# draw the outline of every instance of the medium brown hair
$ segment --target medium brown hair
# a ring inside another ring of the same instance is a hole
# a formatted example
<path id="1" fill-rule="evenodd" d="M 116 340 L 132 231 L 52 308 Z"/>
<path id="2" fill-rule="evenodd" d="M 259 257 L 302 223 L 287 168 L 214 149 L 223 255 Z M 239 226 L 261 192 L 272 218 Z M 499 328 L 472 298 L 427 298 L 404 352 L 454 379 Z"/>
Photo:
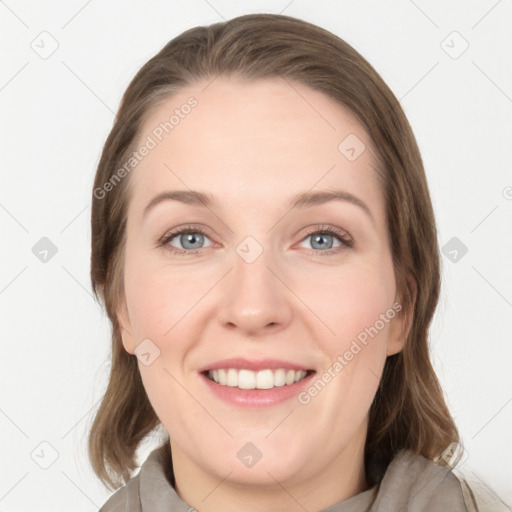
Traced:
<path id="1" fill-rule="evenodd" d="M 387 466 L 399 449 L 408 449 L 434 461 L 449 444 L 459 441 L 457 429 L 445 403 L 440 385 L 429 358 L 428 331 L 439 297 L 440 287 L 440 259 L 434 215 L 422 161 L 413 133 L 398 100 L 371 65 L 351 46 L 327 30 L 293 17 L 273 14 L 250 14 L 212 25 L 192 28 L 173 39 L 140 69 L 124 93 L 116 119 L 104 146 L 96 173 L 92 201 L 92 235 L 91 280 L 96 298 L 103 301 L 112 326 L 112 353 L 109 383 L 90 430 L 89 455 L 94 471 L 106 486 L 115 489 L 128 481 L 137 465 L 135 461 L 138 445 L 161 423 L 148 399 L 140 376 L 136 356 L 124 351 L 116 310 L 124 299 L 123 280 L 123 257 L 129 196 L 129 175 L 105 193 L 97 193 L 133 152 L 142 125 L 152 109 L 175 91 L 204 79 L 235 74 L 251 79 L 279 77 L 322 92 L 351 111 L 368 133 L 379 161 L 378 171 L 386 206 L 386 214 L 397 287 L 405 311 L 412 315 L 412 322 L 403 350 L 387 358 L 379 388 L 371 406 L 365 452 L 365 471 L 369 486 L 379 482 Z M 407 280 L 409 273 L 417 283 L 416 301 L 411 295 Z"/>

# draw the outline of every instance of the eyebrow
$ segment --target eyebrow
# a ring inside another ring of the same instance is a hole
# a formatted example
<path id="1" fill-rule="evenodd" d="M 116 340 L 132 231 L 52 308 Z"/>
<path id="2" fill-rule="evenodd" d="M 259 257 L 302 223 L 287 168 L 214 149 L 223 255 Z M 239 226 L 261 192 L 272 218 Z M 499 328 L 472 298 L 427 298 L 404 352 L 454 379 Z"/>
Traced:
<path id="1" fill-rule="evenodd" d="M 335 200 L 347 202 L 357 206 L 363 210 L 370 218 L 375 225 L 375 220 L 369 207 L 359 198 L 352 194 L 342 190 L 324 190 L 326 191 L 306 192 L 300 193 L 290 198 L 288 205 L 289 210 L 307 208 L 320 205 Z M 191 190 L 175 190 L 163 192 L 159 194 L 152 199 L 144 209 L 143 216 L 146 216 L 149 211 L 162 202 L 174 200 L 185 204 L 209 208 L 215 205 L 215 201 L 212 195 L 197 191 Z"/>

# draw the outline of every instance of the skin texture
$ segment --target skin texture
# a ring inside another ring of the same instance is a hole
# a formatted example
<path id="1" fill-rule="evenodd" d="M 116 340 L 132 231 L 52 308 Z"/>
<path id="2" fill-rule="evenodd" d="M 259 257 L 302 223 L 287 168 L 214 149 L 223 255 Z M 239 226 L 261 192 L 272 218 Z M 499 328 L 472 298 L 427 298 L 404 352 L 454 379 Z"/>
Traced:
<path id="1" fill-rule="evenodd" d="M 177 491 L 186 502 L 203 512 L 218 510 L 317 511 L 367 489 L 363 461 L 368 412 L 379 383 L 386 357 L 402 349 L 410 321 L 403 309 L 306 405 L 294 398 L 276 406 L 254 409 L 229 405 L 212 394 L 196 371 L 207 364 L 229 357 L 273 358 L 290 360 L 316 370 L 319 377 L 349 348 L 353 340 L 398 301 L 386 223 L 384 202 L 368 135 L 347 110 L 323 94 L 300 84 L 290 84 L 279 78 L 249 81 L 234 77 L 218 77 L 209 85 L 204 81 L 175 93 L 156 108 L 147 120 L 138 140 L 142 141 L 192 95 L 199 102 L 132 171 L 125 254 L 125 303 L 118 308 L 124 347 L 130 354 L 146 338 L 161 352 L 148 367 L 138 362 L 144 386 L 157 415 L 170 435 Z M 302 210 L 290 210 L 286 203 L 299 192 L 342 189 L 360 198 L 370 209 L 373 219 L 357 206 L 345 201 L 333 201 Z M 171 201 L 160 202 L 143 217 L 144 208 L 160 192 L 179 189 L 211 193 L 218 203 L 208 208 Z M 188 246 L 186 235 L 160 247 L 157 242 L 173 229 L 193 223 L 206 231 L 204 240 Z M 310 233 L 327 224 L 345 231 L 354 244 L 334 254 L 343 242 L 329 234 L 319 249 Z M 355 161 L 349 161 L 337 148 L 348 134 L 355 134 L 367 148 Z M 264 251 L 253 263 L 247 263 L 235 250 L 247 236 L 252 236 Z M 249 469 L 236 456 L 246 441 L 256 445 L 263 457 Z M 172 246 L 190 254 L 172 254 Z"/>

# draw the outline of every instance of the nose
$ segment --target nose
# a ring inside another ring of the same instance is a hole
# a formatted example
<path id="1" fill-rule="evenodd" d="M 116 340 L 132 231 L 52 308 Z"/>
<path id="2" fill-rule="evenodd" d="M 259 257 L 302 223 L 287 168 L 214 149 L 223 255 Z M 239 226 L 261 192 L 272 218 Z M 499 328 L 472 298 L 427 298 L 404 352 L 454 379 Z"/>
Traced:
<path id="1" fill-rule="evenodd" d="M 218 316 L 222 325 L 230 330 L 239 329 L 244 336 L 251 336 L 268 335 L 269 333 L 284 329 L 290 324 L 293 314 L 293 294 L 286 285 L 286 279 L 280 273 L 265 250 L 257 259 L 250 263 L 236 253 L 233 260 L 233 268 L 224 281 L 224 287 L 222 291 L 222 303 L 218 312 Z"/>

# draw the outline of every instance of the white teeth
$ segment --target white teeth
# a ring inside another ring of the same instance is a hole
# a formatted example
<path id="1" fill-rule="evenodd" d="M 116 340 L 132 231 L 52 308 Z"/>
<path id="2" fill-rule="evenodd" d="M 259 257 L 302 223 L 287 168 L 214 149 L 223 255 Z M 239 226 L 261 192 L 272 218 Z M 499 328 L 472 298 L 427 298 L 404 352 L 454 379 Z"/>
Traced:
<path id="1" fill-rule="evenodd" d="M 245 369 L 238 370 L 233 368 L 227 369 L 218 369 L 208 371 L 208 377 L 221 385 L 243 389 L 269 389 L 286 385 L 290 385 L 301 380 L 306 376 L 307 372 L 304 370 L 297 371 L 293 370 L 279 369 L 275 370 L 267 369 L 256 372 Z"/>
<path id="2" fill-rule="evenodd" d="M 254 389 L 256 386 L 256 373 L 245 369 L 239 371 L 238 376 L 238 387 L 242 389 Z M 227 385 L 227 381 L 220 381 L 220 384 Z"/>
<path id="3" fill-rule="evenodd" d="M 227 376 L 227 385 L 232 386 L 237 386 L 238 382 L 238 371 L 234 369 L 228 369 Z"/>

